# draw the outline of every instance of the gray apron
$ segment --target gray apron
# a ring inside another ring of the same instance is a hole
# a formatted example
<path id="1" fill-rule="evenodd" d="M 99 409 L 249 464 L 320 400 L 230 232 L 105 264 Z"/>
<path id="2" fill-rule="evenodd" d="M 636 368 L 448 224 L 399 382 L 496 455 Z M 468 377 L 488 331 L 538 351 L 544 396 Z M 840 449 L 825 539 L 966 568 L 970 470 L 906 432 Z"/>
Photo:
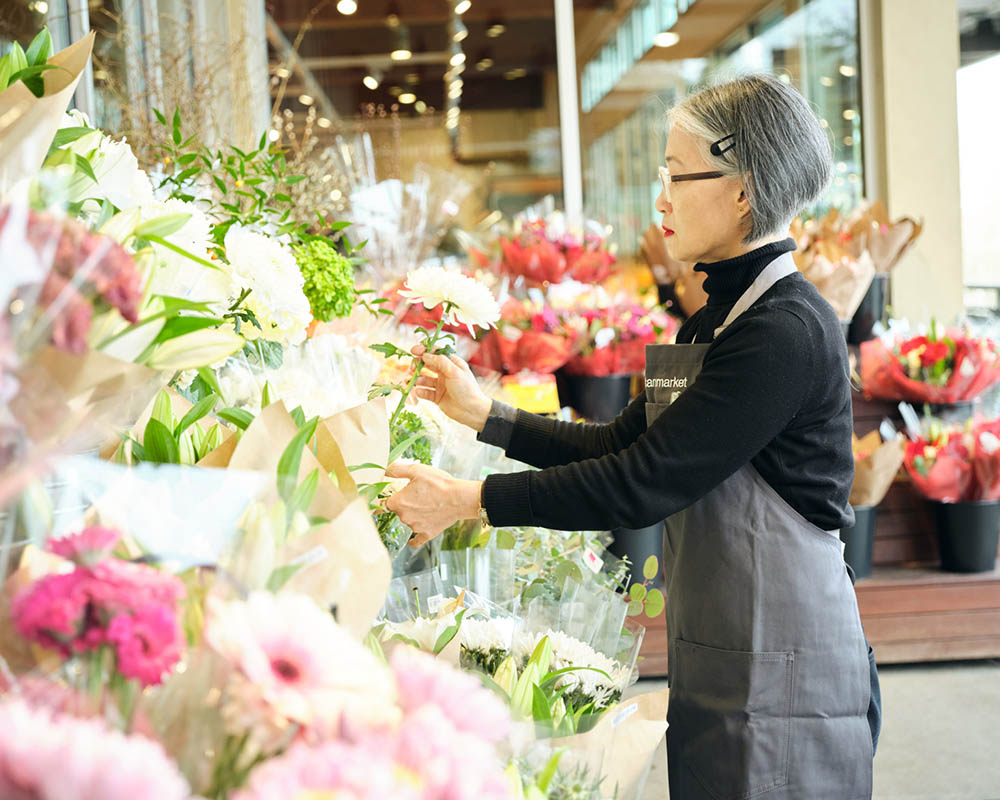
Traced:
<path id="1" fill-rule="evenodd" d="M 670 696 L 667 738 L 671 800 L 870 800 L 872 791 L 872 734 L 867 719 L 871 690 L 868 653 L 854 592 L 842 555 L 838 532 L 821 530 L 799 514 L 748 463 L 690 507 L 666 519 L 663 552 L 666 586 Z M 696 378 L 709 343 L 647 347 L 646 408 L 649 425 Z M 774 284 L 796 270 L 790 254 L 772 261 L 736 304 L 716 336 Z"/>

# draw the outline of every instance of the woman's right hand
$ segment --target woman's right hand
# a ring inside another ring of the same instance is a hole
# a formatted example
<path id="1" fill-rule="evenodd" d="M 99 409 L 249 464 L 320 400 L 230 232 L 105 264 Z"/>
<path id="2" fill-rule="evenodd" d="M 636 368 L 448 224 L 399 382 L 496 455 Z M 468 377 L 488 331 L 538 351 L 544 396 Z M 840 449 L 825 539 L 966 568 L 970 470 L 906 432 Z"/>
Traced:
<path id="1" fill-rule="evenodd" d="M 422 345 L 417 345 L 410 351 L 422 360 L 424 364 L 413 393 L 437 404 L 446 415 L 458 422 L 478 431 L 482 430 L 488 418 L 492 402 L 482 391 L 468 364 L 455 354 L 451 356 L 428 354 Z"/>

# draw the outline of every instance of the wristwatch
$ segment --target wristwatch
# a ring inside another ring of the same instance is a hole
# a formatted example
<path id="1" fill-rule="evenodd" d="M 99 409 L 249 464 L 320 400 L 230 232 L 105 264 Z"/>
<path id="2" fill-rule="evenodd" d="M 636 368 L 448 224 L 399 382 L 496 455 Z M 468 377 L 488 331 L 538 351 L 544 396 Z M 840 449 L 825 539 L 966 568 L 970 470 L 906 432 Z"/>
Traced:
<path id="1" fill-rule="evenodd" d="M 478 515 L 478 519 L 482 527 L 487 528 L 493 527 L 489 519 L 483 500 L 483 492 L 485 485 L 485 480 L 481 484 L 480 497 Z"/>

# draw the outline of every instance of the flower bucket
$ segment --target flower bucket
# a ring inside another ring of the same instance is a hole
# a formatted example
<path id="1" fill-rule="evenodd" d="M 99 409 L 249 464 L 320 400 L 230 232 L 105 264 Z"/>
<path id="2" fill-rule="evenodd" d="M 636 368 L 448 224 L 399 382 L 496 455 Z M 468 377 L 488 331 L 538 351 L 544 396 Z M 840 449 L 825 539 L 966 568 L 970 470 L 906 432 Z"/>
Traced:
<path id="1" fill-rule="evenodd" d="M 977 502 L 933 503 L 941 558 L 941 567 L 944 571 L 971 573 L 992 571 L 995 566 L 1000 535 L 1000 500 Z"/>
<path id="2" fill-rule="evenodd" d="M 855 513 L 855 524 L 851 527 L 841 529 L 840 536 L 845 545 L 844 556 L 845 561 L 853 570 L 857 578 L 862 578 L 870 576 L 872 572 L 872 565 L 873 543 L 877 511 L 877 506 L 858 506 L 853 508 Z"/>
<path id="3" fill-rule="evenodd" d="M 876 274 L 851 321 L 847 333 L 847 344 L 859 344 L 872 338 L 872 332 L 875 322 L 885 320 L 885 310 L 889 294 L 889 274 Z"/>
<path id="4" fill-rule="evenodd" d="M 629 583 L 643 583 L 642 568 L 649 556 L 655 556 L 662 567 L 652 585 L 658 588 L 663 588 L 662 564 L 663 558 L 663 522 L 653 525 L 638 529 L 617 528 L 612 531 L 614 540 L 608 547 L 608 551 L 620 558 L 628 557 L 631 565 Z"/>
<path id="5" fill-rule="evenodd" d="M 607 422 L 613 420 L 628 404 L 630 399 L 631 375 L 590 376 L 586 375 L 567 375 L 561 369 L 557 374 L 557 380 L 560 402 L 563 406 L 570 406 L 586 419 L 597 422 Z"/>

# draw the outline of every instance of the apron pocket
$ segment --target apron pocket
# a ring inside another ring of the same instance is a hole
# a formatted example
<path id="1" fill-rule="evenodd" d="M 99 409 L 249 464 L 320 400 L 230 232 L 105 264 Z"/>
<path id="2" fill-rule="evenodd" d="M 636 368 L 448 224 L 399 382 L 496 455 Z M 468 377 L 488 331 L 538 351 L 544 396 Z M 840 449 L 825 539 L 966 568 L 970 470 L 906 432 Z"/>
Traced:
<path id="1" fill-rule="evenodd" d="M 647 429 L 652 426 L 653 422 L 670 406 L 670 403 L 656 403 L 647 401 L 645 404 L 646 417 L 647 423 Z"/>
<path id="2" fill-rule="evenodd" d="M 791 704 L 794 673 L 794 654 L 790 652 L 751 652 L 726 650 L 703 646 L 677 639 L 672 654 L 670 717 L 671 727 L 682 741 L 678 755 L 683 765 L 715 800 L 747 800 L 787 784 L 791 726 Z"/>

